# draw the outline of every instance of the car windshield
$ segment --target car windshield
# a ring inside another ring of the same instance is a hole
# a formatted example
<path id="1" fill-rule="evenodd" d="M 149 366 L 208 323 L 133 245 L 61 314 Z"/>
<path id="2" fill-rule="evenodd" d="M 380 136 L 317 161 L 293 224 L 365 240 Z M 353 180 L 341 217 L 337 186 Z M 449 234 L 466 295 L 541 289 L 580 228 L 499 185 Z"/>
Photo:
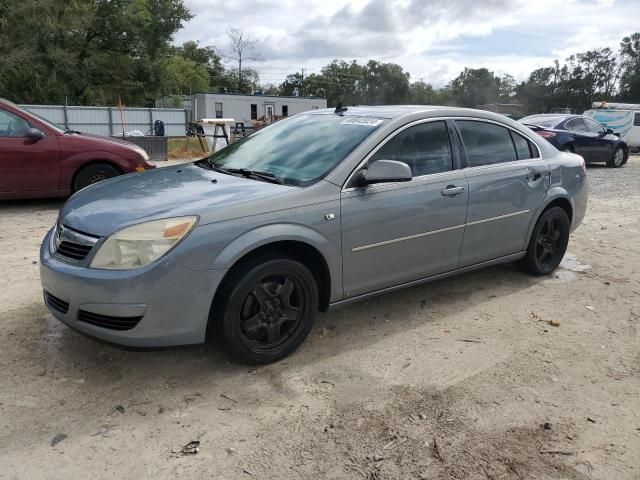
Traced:
<path id="1" fill-rule="evenodd" d="M 519 121 L 524 124 L 539 126 L 547 128 L 553 128 L 559 124 L 565 117 L 559 116 L 551 116 L 533 115 L 535 116 L 530 116 L 520 119 Z"/>
<path id="2" fill-rule="evenodd" d="M 59 130 L 63 132 L 67 130 L 64 125 L 61 125 L 57 123 L 51 121 L 41 116 L 30 111 L 27 111 L 30 115 L 37 118 L 44 123 L 51 127 Z"/>
<path id="3" fill-rule="evenodd" d="M 299 186 L 306 186 L 322 178 L 380 126 L 385 120 L 377 118 L 332 114 L 301 114 L 277 122 L 216 152 L 207 159 L 211 165 L 218 168 L 258 172 L 276 177 L 286 183 Z"/>

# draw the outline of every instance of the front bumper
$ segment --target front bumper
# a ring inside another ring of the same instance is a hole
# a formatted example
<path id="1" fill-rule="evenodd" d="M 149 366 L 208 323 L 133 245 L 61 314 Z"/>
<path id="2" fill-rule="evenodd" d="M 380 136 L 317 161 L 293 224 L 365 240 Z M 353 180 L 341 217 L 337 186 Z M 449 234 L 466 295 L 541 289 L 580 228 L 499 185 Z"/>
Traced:
<path id="1" fill-rule="evenodd" d="M 119 271 L 94 269 L 65 262 L 52 255 L 50 249 L 52 230 L 47 235 L 42 244 L 40 255 L 40 273 L 46 304 L 52 314 L 61 321 L 74 329 L 109 342 L 134 347 L 159 347 L 202 343 L 205 339 L 206 329 L 210 308 L 214 293 L 226 271 L 222 270 L 193 271 L 168 257 L 140 269 Z M 99 326 L 80 319 L 87 318 L 86 311 L 89 318 L 115 318 L 116 325 L 123 325 L 117 318 L 138 319 L 132 329 L 122 330 Z M 66 313 L 55 303 L 60 300 L 68 306 Z M 47 301 L 47 293 L 57 301 Z"/>

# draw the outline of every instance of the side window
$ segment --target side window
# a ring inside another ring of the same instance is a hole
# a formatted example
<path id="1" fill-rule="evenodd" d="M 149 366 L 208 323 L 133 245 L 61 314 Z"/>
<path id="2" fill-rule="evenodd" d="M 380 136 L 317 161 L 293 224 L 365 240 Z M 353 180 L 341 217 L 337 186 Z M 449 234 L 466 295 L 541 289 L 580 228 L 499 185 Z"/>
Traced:
<path id="1" fill-rule="evenodd" d="M 510 133 L 514 143 L 516 150 L 517 159 L 522 160 L 534 158 L 538 158 L 538 153 L 536 147 L 528 140 L 521 135 L 515 132 L 511 131 Z"/>
<path id="2" fill-rule="evenodd" d="M 469 165 L 471 167 L 514 161 L 517 159 L 513 141 L 507 128 L 494 124 L 477 121 L 462 121 L 456 120 L 456 124 L 460 132 L 465 148 Z"/>
<path id="3" fill-rule="evenodd" d="M 634 126 L 640 126 L 640 113 L 635 113 L 634 120 Z"/>
<path id="4" fill-rule="evenodd" d="M 605 129 L 598 123 L 590 119 L 584 119 L 585 122 L 587 126 L 589 132 L 598 133 L 604 133 Z"/>
<path id="5" fill-rule="evenodd" d="M 20 117 L 1 109 L 0 110 L 0 137 L 23 137 L 27 129 L 31 127 L 28 122 Z"/>
<path id="6" fill-rule="evenodd" d="M 583 132 L 584 132 L 588 131 L 586 126 L 583 120 L 579 118 L 577 118 L 569 121 L 565 124 L 565 128 L 570 131 Z"/>
<path id="7" fill-rule="evenodd" d="M 401 132 L 390 140 L 370 159 L 369 163 L 382 159 L 400 161 L 406 163 L 411 169 L 414 177 L 443 172 L 452 170 L 452 155 L 449 137 L 445 121 L 436 121 L 416 125 Z"/>

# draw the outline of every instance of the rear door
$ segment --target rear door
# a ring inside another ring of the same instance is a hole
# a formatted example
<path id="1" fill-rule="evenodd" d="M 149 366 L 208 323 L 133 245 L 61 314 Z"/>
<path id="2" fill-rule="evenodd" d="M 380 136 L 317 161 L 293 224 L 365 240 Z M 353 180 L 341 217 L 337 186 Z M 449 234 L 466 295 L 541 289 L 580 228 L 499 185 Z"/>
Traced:
<path id="1" fill-rule="evenodd" d="M 535 213 L 542 202 L 549 187 L 549 168 L 541 158 L 537 146 L 523 135 L 500 124 L 478 120 L 455 120 L 463 145 L 463 153 L 466 164 L 464 171 L 468 181 L 469 203 L 460 261 L 460 268 L 521 252 L 526 248 L 527 234 Z"/>
<path id="2" fill-rule="evenodd" d="M 404 127 L 374 151 L 368 160 L 369 164 L 381 159 L 402 161 L 410 166 L 414 177 L 410 182 L 383 183 L 362 188 L 352 188 L 348 183 L 341 196 L 343 271 L 345 297 L 351 297 L 456 269 L 458 265 L 467 207 L 467 181 L 462 170 L 453 168 L 459 160 L 458 151 L 451 144 L 453 130 L 445 121 L 437 120 Z"/>
<path id="3" fill-rule="evenodd" d="M 23 136 L 29 127 L 39 127 L 23 117 L 0 106 L 0 192 L 7 193 L 49 193 L 53 194 L 57 192 L 60 175 L 59 148 L 58 142 L 56 137 L 45 132 L 44 138 L 36 141 L 28 139 Z"/>

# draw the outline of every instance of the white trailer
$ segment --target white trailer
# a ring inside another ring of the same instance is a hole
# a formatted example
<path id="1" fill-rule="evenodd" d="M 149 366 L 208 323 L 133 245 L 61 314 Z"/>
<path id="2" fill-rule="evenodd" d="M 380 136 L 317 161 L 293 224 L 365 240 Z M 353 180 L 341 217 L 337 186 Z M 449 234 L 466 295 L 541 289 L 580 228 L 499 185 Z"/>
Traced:
<path id="1" fill-rule="evenodd" d="M 626 141 L 633 153 L 640 153 L 640 104 L 615 103 L 603 102 L 593 102 L 591 110 L 584 111 L 584 114 L 593 118 L 597 121 L 613 131 Z"/>
<path id="2" fill-rule="evenodd" d="M 276 119 L 289 116 L 309 110 L 327 108 L 327 100 L 320 97 L 291 97 L 260 95 L 229 94 L 219 93 L 197 93 L 192 95 L 192 119 L 196 121 L 201 119 L 232 118 L 237 122 L 242 122 L 247 127 L 253 127 L 255 122 L 260 121 L 268 123 Z"/>

